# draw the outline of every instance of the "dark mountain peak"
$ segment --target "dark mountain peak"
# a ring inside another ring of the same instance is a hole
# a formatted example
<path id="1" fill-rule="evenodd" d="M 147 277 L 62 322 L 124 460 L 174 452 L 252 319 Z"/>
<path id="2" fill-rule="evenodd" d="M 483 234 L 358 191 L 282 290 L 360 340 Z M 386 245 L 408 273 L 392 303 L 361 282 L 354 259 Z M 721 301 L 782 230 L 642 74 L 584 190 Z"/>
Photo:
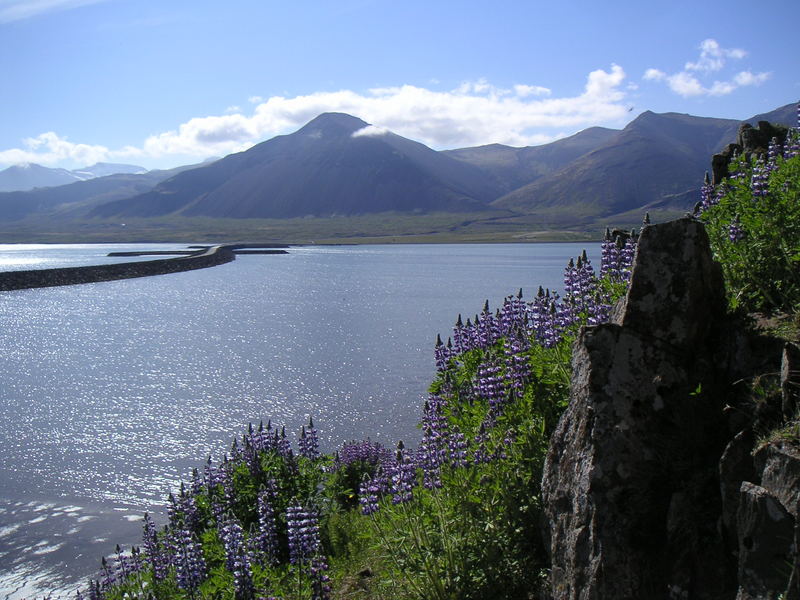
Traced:
<path id="1" fill-rule="evenodd" d="M 658 113 L 648 110 L 643 112 L 630 122 L 624 129 L 634 129 L 642 127 L 647 127 L 662 126 L 667 122 L 673 120 L 677 117 L 684 117 L 689 115 L 680 115 L 677 113 Z"/>
<path id="2" fill-rule="evenodd" d="M 359 118 L 343 113 L 329 112 L 331 113 L 322 113 L 296 132 L 296 135 L 305 135 L 314 137 L 345 136 L 351 135 L 355 132 L 368 126 L 369 124 Z"/>

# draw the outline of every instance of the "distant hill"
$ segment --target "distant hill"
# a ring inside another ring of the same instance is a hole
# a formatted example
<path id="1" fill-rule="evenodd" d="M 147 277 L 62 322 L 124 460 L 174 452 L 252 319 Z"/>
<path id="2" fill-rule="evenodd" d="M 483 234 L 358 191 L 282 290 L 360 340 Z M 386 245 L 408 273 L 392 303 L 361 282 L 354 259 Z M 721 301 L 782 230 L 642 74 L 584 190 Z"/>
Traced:
<path id="1" fill-rule="evenodd" d="M 572 161 L 606 143 L 621 132 L 616 130 L 599 127 L 591 127 L 569 137 L 539 146 L 518 148 L 498 144 L 444 151 L 446 155 L 477 166 L 492 176 L 504 187 L 507 192 L 525 185 L 568 164 Z"/>
<path id="2" fill-rule="evenodd" d="M 93 178 L 122 173 L 145 173 L 147 169 L 133 165 L 105 163 L 97 163 L 91 166 L 73 170 L 46 167 L 33 163 L 21 165 L 14 165 L 0 172 L 0 192 L 17 191 L 25 191 L 37 188 L 52 187 L 64 185 Z"/>
<path id="3" fill-rule="evenodd" d="M 71 171 L 77 175 L 84 176 L 85 179 L 100 177 L 117 174 L 142 174 L 148 171 L 142 167 L 134 165 L 113 163 L 105 163 L 101 162 L 87 167 Z"/>
<path id="4" fill-rule="evenodd" d="M 733 120 L 706 118 L 674 113 L 658 114 L 646 111 L 605 144 L 557 170 L 492 202 L 494 206 L 526 213 L 552 213 L 561 211 L 587 218 L 624 212 L 656 203 L 665 208 L 674 203 L 674 208 L 683 208 L 689 191 L 698 188 L 709 165 L 711 156 L 735 138 L 740 122 Z"/>
<path id="5" fill-rule="evenodd" d="M 58 186 L 80 181 L 82 178 L 65 169 L 45 167 L 34 163 L 20 165 L 15 165 L 0 171 L 0 192 L 28 190 L 40 187 L 47 187 Z"/>
<path id="6" fill-rule="evenodd" d="M 126 198 L 146 192 L 163 180 L 196 166 L 192 165 L 168 170 L 154 170 L 139 174 L 119 174 L 93 178 L 55 187 L 42 187 L 27 191 L 0 192 L 0 221 L 15 220 L 33 216 L 58 216 L 71 219 L 85 217 L 87 211 L 93 206 L 122 198 Z"/>
<path id="7" fill-rule="evenodd" d="M 793 127 L 798 126 L 798 103 L 791 103 L 767 113 L 757 115 L 746 120 L 745 122 L 750 124 L 756 126 L 759 121 L 767 121 L 771 123 L 775 123 Z"/>
<path id="8" fill-rule="evenodd" d="M 502 192 L 502 187 L 477 168 L 390 132 L 370 127 L 365 121 L 340 113 L 327 113 L 319 116 L 295 133 L 270 139 L 244 152 L 228 156 L 210 165 L 170 178 L 143 195 L 96 207 L 90 215 L 106 217 L 150 217 L 175 213 L 186 216 L 242 218 L 278 218 L 311 216 L 353 215 L 392 211 L 425 213 L 432 211 L 471 211 L 481 209 Z"/>

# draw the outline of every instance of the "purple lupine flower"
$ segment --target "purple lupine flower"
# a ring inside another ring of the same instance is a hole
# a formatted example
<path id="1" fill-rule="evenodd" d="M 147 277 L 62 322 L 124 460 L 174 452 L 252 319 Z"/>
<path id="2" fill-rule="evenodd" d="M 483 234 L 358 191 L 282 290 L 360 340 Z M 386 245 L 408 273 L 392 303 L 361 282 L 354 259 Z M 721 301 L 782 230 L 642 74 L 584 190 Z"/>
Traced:
<path id="1" fill-rule="evenodd" d="M 285 426 L 281 428 L 280 437 L 278 438 L 276 428 L 276 447 L 278 454 L 287 459 L 293 458 L 293 453 L 291 443 L 286 436 L 285 430 Z"/>
<path id="2" fill-rule="evenodd" d="M 225 508 L 216 498 L 212 498 L 210 504 L 210 511 L 212 515 L 214 522 L 218 524 L 222 522 L 224 519 Z"/>
<path id="3" fill-rule="evenodd" d="M 248 550 L 244 540 L 244 536 L 242 527 L 238 520 L 230 513 L 227 518 L 218 529 L 221 540 L 224 546 L 226 557 L 226 567 L 234 576 L 234 584 L 235 598 L 244 600 L 252 598 L 254 590 L 252 576 L 252 570 Z"/>
<path id="4" fill-rule="evenodd" d="M 763 160 L 758 158 L 753 166 L 751 180 L 751 188 L 753 200 L 756 201 L 764 197 L 768 194 L 768 170 Z"/>
<path id="5" fill-rule="evenodd" d="M 735 215 L 733 221 L 729 224 L 728 229 L 728 238 L 731 243 L 736 243 L 745 237 L 745 233 L 741 226 L 738 215 Z"/>
<path id="6" fill-rule="evenodd" d="M 317 513 L 312 509 L 307 509 L 299 505 L 288 506 L 286 511 L 287 531 L 290 563 L 294 565 L 303 564 L 318 553 L 321 547 Z"/>
<path id="7" fill-rule="evenodd" d="M 450 357 L 450 353 L 448 347 L 444 345 L 441 339 L 441 336 L 437 334 L 434 352 L 436 367 L 439 372 L 444 371 L 446 368 Z"/>
<path id="8" fill-rule="evenodd" d="M 388 483 L 382 467 L 378 467 L 377 471 L 372 477 L 361 482 L 359 489 L 359 503 L 363 514 L 368 516 L 378 511 L 380 496 L 388 491 Z"/>
<path id="9" fill-rule="evenodd" d="M 170 505 L 168 508 L 168 514 L 171 524 L 183 523 L 191 530 L 196 531 L 199 529 L 200 521 L 200 517 L 194 496 L 188 493 L 183 482 L 181 482 L 179 496 L 177 501 L 172 493 L 169 494 Z"/>
<path id="10" fill-rule="evenodd" d="M 463 351 L 466 352 L 477 348 L 477 338 L 475 328 L 469 317 L 461 330 Z"/>
<path id="11" fill-rule="evenodd" d="M 234 568 L 234 561 L 239 548 L 243 543 L 244 537 L 241 525 L 232 513 L 228 513 L 217 525 L 219 537 L 222 542 L 225 549 L 226 557 L 226 567 L 228 571 L 233 572 Z"/>
<path id="12" fill-rule="evenodd" d="M 114 564 L 115 574 L 115 578 L 119 581 L 123 580 L 133 573 L 132 565 L 130 563 L 127 556 L 123 553 L 119 544 L 117 544 L 115 550 Z"/>
<path id="13" fill-rule="evenodd" d="M 257 533 L 251 536 L 250 540 L 254 557 L 263 564 L 277 564 L 279 544 L 278 543 L 276 517 L 274 509 L 274 504 L 277 493 L 275 479 L 270 479 L 264 488 L 259 492 L 257 501 L 258 529 Z"/>
<path id="14" fill-rule="evenodd" d="M 262 468 L 259 451 L 252 442 L 254 438 L 251 434 L 243 438 L 242 458 L 247 466 L 249 471 L 254 478 L 259 478 Z"/>
<path id="15" fill-rule="evenodd" d="M 522 290 L 521 288 L 516 296 L 511 295 L 505 298 L 503 306 L 496 318 L 496 322 L 498 326 L 497 333 L 494 339 L 510 335 L 514 332 L 524 330 L 527 324 L 527 308 L 522 298 Z"/>
<path id="16" fill-rule="evenodd" d="M 101 587 L 100 581 L 89 579 L 89 587 L 87 591 L 89 600 L 104 600 L 105 594 Z"/>
<path id="17" fill-rule="evenodd" d="M 162 546 L 158 540 L 154 523 L 147 513 L 144 514 L 144 527 L 143 538 L 145 549 L 145 555 L 153 570 L 154 578 L 157 582 L 165 579 L 169 566 L 169 559 Z"/>
<path id="18" fill-rule="evenodd" d="M 506 402 L 505 388 L 501 376 L 502 369 L 497 360 L 494 356 L 488 355 L 478 368 L 474 388 L 478 397 L 485 399 L 488 403 L 490 412 L 494 414 L 500 414 L 502 405 Z"/>
<path id="19" fill-rule="evenodd" d="M 800 154 L 800 103 L 797 104 L 797 126 L 789 129 L 784 147 L 784 158 L 789 159 Z"/>
<path id="20" fill-rule="evenodd" d="M 301 435 L 299 441 L 299 452 L 302 457 L 313 460 L 319 458 L 319 444 L 318 433 L 313 424 L 313 419 L 309 417 L 309 424 L 307 430 L 304 426 L 301 431 Z"/>
<path id="21" fill-rule="evenodd" d="M 617 280 L 621 277 L 619 269 L 619 248 L 616 242 L 612 239 L 610 230 L 606 227 L 604 239 L 601 245 L 601 264 L 600 277 L 609 277 L 612 281 Z"/>
<path id="22" fill-rule="evenodd" d="M 326 560 L 323 555 L 319 554 L 312 558 L 309 570 L 309 575 L 311 579 L 312 589 L 311 600 L 329 600 L 331 589 L 329 584 L 330 580 L 327 574 L 329 568 Z"/>
<path id="23" fill-rule="evenodd" d="M 454 429 L 448 437 L 448 446 L 450 463 L 453 468 L 459 468 L 467 466 L 467 451 L 468 445 L 464 434 Z"/>
<path id="24" fill-rule="evenodd" d="M 578 321 L 581 314 L 587 313 L 590 306 L 593 301 L 597 285 L 597 281 L 591 264 L 584 250 L 575 262 L 571 258 L 564 275 L 565 291 L 563 314 L 563 326 L 568 326 Z"/>
<path id="25" fill-rule="evenodd" d="M 217 485 L 221 483 L 218 477 L 218 469 L 214 466 L 210 455 L 209 455 L 205 464 L 203 474 L 204 472 L 204 484 L 210 493 Z"/>
<path id="26" fill-rule="evenodd" d="M 712 206 L 718 203 L 718 199 L 715 193 L 714 187 L 711 183 L 708 172 L 706 171 L 703 184 L 700 191 L 701 195 L 700 203 L 698 212 L 701 214 L 707 210 Z"/>
<path id="27" fill-rule="evenodd" d="M 171 544 L 173 557 L 172 561 L 176 568 L 176 576 L 178 587 L 191 593 L 195 591 L 206 576 L 206 565 L 202 553 L 202 548 L 191 531 L 181 527 L 171 531 Z"/>
<path id="28" fill-rule="evenodd" d="M 196 496 L 202 493 L 204 483 L 203 479 L 200 475 L 198 470 L 196 467 L 192 469 L 191 485 L 190 489 L 193 496 Z"/>
<path id="29" fill-rule="evenodd" d="M 624 281 L 630 281 L 631 273 L 637 243 L 637 239 L 633 231 L 631 234 L 625 241 L 620 254 L 620 271 Z"/>
<path id="30" fill-rule="evenodd" d="M 261 421 L 256 431 L 252 431 L 252 426 L 250 427 L 249 438 L 250 444 L 256 453 L 268 451 L 272 449 L 272 436 L 271 434 L 272 428 L 270 420 L 265 431 L 263 421 Z"/>
<path id="31" fill-rule="evenodd" d="M 223 462 L 220 466 L 220 472 L 221 485 L 225 502 L 225 506 L 228 510 L 233 508 L 236 500 L 236 496 L 233 483 L 233 472 L 234 464 L 228 460 L 226 456 L 223 457 Z"/>
<path id="32" fill-rule="evenodd" d="M 368 439 L 363 441 L 357 442 L 353 441 L 344 443 L 338 454 L 336 462 L 336 469 L 345 468 L 350 465 L 356 463 L 362 463 L 373 466 L 389 461 L 391 457 L 390 451 L 378 442 L 372 442 Z"/>
<path id="33" fill-rule="evenodd" d="M 485 302 L 482 313 L 475 318 L 475 330 L 476 344 L 478 348 L 485 349 L 494 344 L 496 340 L 497 326 L 494 315 L 489 309 L 488 298 Z"/>
<path id="34" fill-rule="evenodd" d="M 447 462 L 448 451 L 447 447 L 448 429 L 448 421 L 442 410 L 446 403 L 440 396 L 430 395 L 424 406 L 422 424 L 423 434 L 418 453 L 419 465 L 423 472 L 423 485 L 428 489 L 438 488 L 442 486 L 440 467 Z"/>
<path id="35" fill-rule="evenodd" d="M 411 501 L 413 498 L 413 489 L 416 478 L 416 468 L 413 459 L 408 450 L 406 450 L 402 441 L 400 441 L 397 446 L 396 456 L 394 462 L 390 464 L 387 470 L 387 476 L 389 483 L 389 490 L 392 495 L 392 503 L 399 504 Z"/>
<path id="36" fill-rule="evenodd" d="M 597 290 L 593 302 L 590 304 L 587 317 L 587 325 L 596 325 L 609 322 L 609 320 L 612 308 L 609 297 Z"/>
<path id="37" fill-rule="evenodd" d="M 143 571 L 145 566 L 141 552 L 139 547 L 133 546 L 130 553 L 130 567 L 133 573 L 137 573 Z"/>
<path id="38" fill-rule="evenodd" d="M 106 557 L 102 557 L 101 560 L 102 577 L 99 581 L 102 589 L 105 590 L 113 586 L 117 581 L 116 571 L 110 566 Z"/>
<path id="39" fill-rule="evenodd" d="M 767 160 L 765 167 L 767 174 L 768 175 L 776 169 L 777 169 L 777 161 L 778 157 L 783 155 L 783 150 L 777 138 L 773 137 L 769 142 Z"/>
<path id="40" fill-rule="evenodd" d="M 518 395 L 521 394 L 527 380 L 530 376 L 531 372 L 527 352 L 530 346 L 528 339 L 522 335 L 512 334 L 505 338 L 503 346 L 506 377 L 506 383 L 509 390 Z"/>
<path id="41" fill-rule="evenodd" d="M 550 293 L 549 289 L 546 291 L 540 286 L 536 297 L 529 307 L 528 314 L 528 329 L 533 338 L 541 345 L 546 348 L 556 345 L 561 339 L 561 331 L 555 318 L 556 308 L 558 301 L 558 295 Z"/>
<path id="42" fill-rule="evenodd" d="M 241 453 L 241 449 L 236 438 L 234 438 L 232 442 L 230 453 L 230 460 L 233 462 L 238 462 L 242 458 Z"/>
<path id="43" fill-rule="evenodd" d="M 456 354 L 461 354 L 466 351 L 465 347 L 464 332 L 464 327 L 462 319 L 461 314 L 459 314 L 457 320 L 453 329 L 453 334 L 452 338 Z"/>

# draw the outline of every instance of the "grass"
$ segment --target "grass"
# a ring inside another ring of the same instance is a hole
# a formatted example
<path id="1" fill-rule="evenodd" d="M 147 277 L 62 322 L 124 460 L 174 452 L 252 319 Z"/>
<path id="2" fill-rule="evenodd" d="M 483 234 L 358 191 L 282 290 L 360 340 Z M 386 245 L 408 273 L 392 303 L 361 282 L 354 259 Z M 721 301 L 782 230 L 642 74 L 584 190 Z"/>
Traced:
<path id="1" fill-rule="evenodd" d="M 477 213 L 441 213 L 419 214 L 386 213 L 345 217 L 277 219 L 226 219 L 171 217 L 144 219 L 127 219 L 123 222 L 99 219 L 82 221 L 37 220 L 0 223 L 0 243 L 65 243 L 196 242 L 219 243 L 244 241 L 301 244 L 472 243 L 515 243 L 569 241 L 599 241 L 602 237 L 606 222 L 586 221 L 556 212 L 536 215 L 519 215 L 504 211 L 485 211 Z M 642 218 L 639 214 L 631 226 L 638 226 Z"/>

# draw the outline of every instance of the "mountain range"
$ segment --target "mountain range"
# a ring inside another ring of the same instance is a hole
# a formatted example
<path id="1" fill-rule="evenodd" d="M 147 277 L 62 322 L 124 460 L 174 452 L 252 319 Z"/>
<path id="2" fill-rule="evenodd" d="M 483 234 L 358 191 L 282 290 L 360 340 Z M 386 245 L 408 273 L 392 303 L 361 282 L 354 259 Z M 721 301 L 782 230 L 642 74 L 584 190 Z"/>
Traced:
<path id="1" fill-rule="evenodd" d="M 276 137 L 213 162 L 165 171 L 129 172 L 91 178 L 58 187 L 0 193 L 0 221 L 54 219 L 92 224 L 127 219 L 189 219 L 195 217 L 219 219 L 283 219 L 301 217 L 348 217 L 381 213 L 420 215 L 436 213 L 485 213 L 488 219 L 522 218 L 551 227 L 585 224 L 638 210 L 684 210 L 695 203 L 700 183 L 713 155 L 735 139 L 741 121 L 645 111 L 621 130 L 593 127 L 566 138 L 536 147 L 517 148 L 496 144 L 440 152 L 342 113 L 323 113 L 294 133 Z M 746 120 L 752 124 L 764 120 L 791 126 L 797 125 L 795 103 Z M 100 173 L 99 167 L 76 173 Z"/>
<path id="2" fill-rule="evenodd" d="M 93 165 L 79 169 L 69 170 L 58 168 L 49 168 L 33 163 L 14 165 L 0 172 L 0 192 L 19 191 L 25 191 L 45 187 L 53 187 L 115 174 L 144 174 L 147 170 L 142 167 L 132 165 L 100 162 Z"/>

